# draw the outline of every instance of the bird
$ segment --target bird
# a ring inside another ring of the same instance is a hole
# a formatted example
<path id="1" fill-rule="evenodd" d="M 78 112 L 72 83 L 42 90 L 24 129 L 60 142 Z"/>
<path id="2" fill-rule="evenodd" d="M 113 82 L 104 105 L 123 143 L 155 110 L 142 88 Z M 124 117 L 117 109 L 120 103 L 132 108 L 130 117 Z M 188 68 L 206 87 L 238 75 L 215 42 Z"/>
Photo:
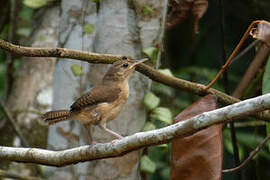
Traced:
<path id="1" fill-rule="evenodd" d="M 97 125 L 106 132 L 110 134 L 114 137 L 118 139 L 124 138 L 122 136 L 106 127 L 106 123 L 115 119 L 119 114 L 122 108 L 128 99 L 129 93 L 129 85 L 128 81 L 136 66 L 148 60 L 147 58 L 140 60 L 134 60 L 125 56 L 122 56 L 121 59 L 113 63 L 104 76 L 102 81 L 100 85 L 96 85 L 89 91 L 85 94 L 80 97 L 71 105 L 69 110 L 57 110 L 48 112 L 42 115 L 41 117 L 46 124 L 51 125 L 56 123 L 71 119 L 79 122 L 83 125 L 87 132 L 89 144 L 93 144 L 91 129 L 92 125 Z"/>

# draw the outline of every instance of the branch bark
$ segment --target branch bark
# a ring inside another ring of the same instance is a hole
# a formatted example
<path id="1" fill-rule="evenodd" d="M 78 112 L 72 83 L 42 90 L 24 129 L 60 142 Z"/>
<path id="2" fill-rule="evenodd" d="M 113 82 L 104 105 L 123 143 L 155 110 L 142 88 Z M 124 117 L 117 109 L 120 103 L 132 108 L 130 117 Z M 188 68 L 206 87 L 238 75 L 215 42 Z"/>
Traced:
<path id="1" fill-rule="evenodd" d="M 223 123 L 270 108 L 270 93 L 250 99 L 222 108 L 212 111 L 206 112 L 194 117 L 160 129 L 146 132 L 141 132 L 124 138 L 120 140 L 116 140 L 109 143 L 99 144 L 95 144 L 91 146 L 83 146 L 66 150 L 58 151 L 53 151 L 35 148 L 21 148 L 0 146 L 0 160 L 16 161 L 19 162 L 35 163 L 52 166 L 65 166 L 81 162 L 112 157 L 120 156 L 134 150 L 149 146 L 166 143 L 177 137 L 182 137 L 187 136 L 214 124 Z"/>
<path id="2" fill-rule="evenodd" d="M 122 55 L 103 54 L 95 53 L 90 53 L 76 50 L 72 50 L 64 48 L 35 48 L 25 47 L 13 44 L 0 39 L 0 48 L 11 53 L 16 54 L 21 56 L 36 57 L 56 57 L 67 58 L 84 61 L 90 63 L 98 63 L 109 64 L 121 59 Z M 178 78 L 173 77 L 163 74 L 156 70 L 145 64 L 141 64 L 135 69 L 138 71 L 147 76 L 151 79 L 169 86 L 189 92 L 202 96 L 210 93 L 216 96 L 221 103 L 227 105 L 235 103 L 240 102 L 240 100 L 215 89 L 211 88 L 205 91 L 206 86 L 188 81 Z M 256 118 L 266 121 L 270 121 L 270 113 L 266 112 L 262 112 L 255 114 Z"/>

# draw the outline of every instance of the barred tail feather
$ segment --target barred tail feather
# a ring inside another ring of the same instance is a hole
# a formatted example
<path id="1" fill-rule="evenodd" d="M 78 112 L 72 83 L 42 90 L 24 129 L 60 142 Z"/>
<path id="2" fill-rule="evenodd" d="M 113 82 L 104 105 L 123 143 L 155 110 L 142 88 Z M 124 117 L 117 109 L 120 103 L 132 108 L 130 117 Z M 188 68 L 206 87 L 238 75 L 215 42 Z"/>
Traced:
<path id="1" fill-rule="evenodd" d="M 66 120 L 68 120 L 71 116 L 71 114 L 69 110 L 59 110 L 55 111 L 51 111 L 46 113 L 41 116 L 41 117 L 44 121 L 50 125 Z"/>

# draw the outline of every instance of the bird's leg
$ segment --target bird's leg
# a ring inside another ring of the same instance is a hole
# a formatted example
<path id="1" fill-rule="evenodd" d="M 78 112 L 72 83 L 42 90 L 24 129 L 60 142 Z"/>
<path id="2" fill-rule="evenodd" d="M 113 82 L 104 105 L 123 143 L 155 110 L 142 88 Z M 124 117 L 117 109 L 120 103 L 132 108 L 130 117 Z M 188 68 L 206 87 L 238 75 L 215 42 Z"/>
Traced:
<path id="1" fill-rule="evenodd" d="M 91 144 L 92 146 L 93 142 L 91 131 L 91 124 L 84 124 L 84 126 L 87 132 L 87 136 L 89 143 L 90 146 Z"/>
<path id="2" fill-rule="evenodd" d="M 104 123 L 100 123 L 99 126 L 101 128 L 105 131 L 107 132 L 118 139 L 122 139 L 124 137 L 111 130 L 107 128 L 106 127 L 106 122 Z"/>

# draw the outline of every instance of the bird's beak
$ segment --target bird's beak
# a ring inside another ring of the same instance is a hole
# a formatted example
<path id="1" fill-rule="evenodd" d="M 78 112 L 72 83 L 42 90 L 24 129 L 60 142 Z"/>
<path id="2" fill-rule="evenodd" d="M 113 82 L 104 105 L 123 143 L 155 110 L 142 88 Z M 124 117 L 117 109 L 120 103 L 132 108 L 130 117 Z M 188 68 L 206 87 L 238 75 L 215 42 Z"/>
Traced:
<path id="1" fill-rule="evenodd" d="M 143 58 L 145 59 L 138 60 L 137 59 L 135 63 L 131 65 L 131 69 L 132 68 L 138 65 L 139 64 L 140 64 L 148 60 L 148 58 Z"/>

